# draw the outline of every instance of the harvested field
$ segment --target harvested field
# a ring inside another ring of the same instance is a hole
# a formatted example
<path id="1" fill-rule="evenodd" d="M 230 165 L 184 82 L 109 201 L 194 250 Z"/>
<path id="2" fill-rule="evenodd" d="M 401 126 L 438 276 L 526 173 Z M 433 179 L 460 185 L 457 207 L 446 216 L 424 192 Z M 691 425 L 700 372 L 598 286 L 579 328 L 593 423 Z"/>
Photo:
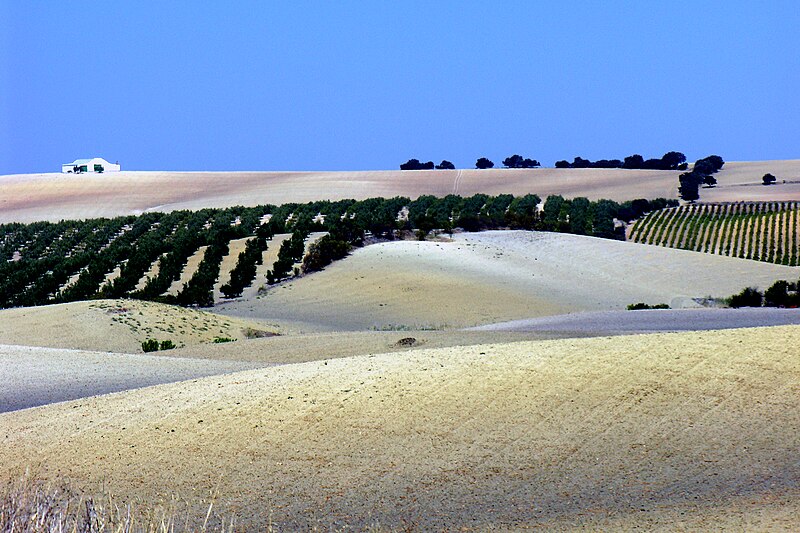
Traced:
<path id="1" fill-rule="evenodd" d="M 621 201 L 639 198 L 676 198 L 679 172 L 608 169 L 467 169 L 451 171 L 293 172 L 148 172 L 128 171 L 98 175 L 48 174 L 11 175 L 0 176 L 0 185 L 5 193 L 0 200 L 0 223 L 116 216 L 153 210 L 158 211 L 313 201 L 327 199 L 408 196 L 414 198 L 423 194 L 442 196 L 452 193 L 467 196 L 477 193 L 523 195 L 531 192 L 540 195 L 560 194 L 566 197 L 586 196 L 591 199 L 607 198 Z M 786 161 L 738 162 L 727 163 L 718 175 L 719 187 L 701 192 L 703 201 L 780 200 L 800 200 L 800 160 Z M 761 178 L 768 171 L 778 176 L 779 184 L 769 187 L 760 186 Z"/>
<path id="2" fill-rule="evenodd" d="M 469 328 L 471 332 L 483 331 L 540 333 L 553 335 L 574 336 L 598 336 L 639 333 L 687 331 L 700 331 L 790 325 L 800 325 L 800 309 L 750 308 L 734 309 L 723 308 L 718 309 L 641 310 L 635 311 L 613 311 L 591 312 L 512 321 Z"/>
<path id="3" fill-rule="evenodd" d="M 0 413 L 97 395 L 130 390 L 155 385 L 204 377 L 248 369 L 263 365 L 233 361 L 167 357 L 141 354 L 123 354 L 20 346 L 0 345 L 0 368 L 4 369 L 0 374 Z"/>
<path id="4" fill-rule="evenodd" d="M 245 329 L 265 330 L 260 322 L 224 317 L 210 313 L 157 303 L 135 300 L 96 300 L 35 307 L 0 310 L 0 344 L 6 344 L 126 353 L 138 353 L 142 351 L 141 344 L 145 339 L 172 340 L 177 346 L 189 346 L 212 342 L 215 337 L 245 338 Z"/>
<path id="5" fill-rule="evenodd" d="M 311 332 L 345 330 L 395 330 L 450 329 L 504 321 L 581 311 L 622 310 L 630 303 L 666 303 L 674 307 L 698 306 L 692 298 L 729 296 L 750 285 L 768 286 L 778 279 L 800 279 L 800 269 L 719 256 L 574 235 L 517 231 L 456 234 L 452 242 L 423 242 L 409 241 L 382 243 L 355 250 L 351 255 L 319 272 L 270 289 L 261 298 L 222 304 L 214 309 L 224 315 L 254 318 L 283 326 L 287 332 Z"/>
<path id="6" fill-rule="evenodd" d="M 212 491 L 218 494 L 214 509 L 223 516 L 235 516 L 240 527 L 253 530 L 273 526 L 283 530 L 339 527 L 404 529 L 514 529 L 537 526 L 630 529 L 674 528 L 681 525 L 746 529 L 798 528 L 800 421 L 800 361 L 794 348 L 800 341 L 800 327 L 773 328 L 548 341 L 458 347 L 332 360 L 260 369 L 1 414 L 0 478 L 15 478 L 27 468 L 40 480 L 69 480 L 89 493 L 102 487 L 122 501 L 149 502 L 169 501 L 172 494 L 191 505 L 200 526 Z"/>

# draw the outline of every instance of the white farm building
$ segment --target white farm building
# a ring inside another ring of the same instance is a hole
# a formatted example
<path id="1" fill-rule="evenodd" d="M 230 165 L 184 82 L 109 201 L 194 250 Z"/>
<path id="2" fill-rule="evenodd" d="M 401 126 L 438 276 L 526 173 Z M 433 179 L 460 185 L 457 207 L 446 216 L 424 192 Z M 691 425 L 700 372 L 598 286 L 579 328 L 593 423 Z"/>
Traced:
<path id="1" fill-rule="evenodd" d="M 62 164 L 62 173 L 67 173 L 98 172 L 120 172 L 120 164 L 110 163 L 102 158 L 96 157 L 89 159 L 78 159 L 71 163 Z"/>

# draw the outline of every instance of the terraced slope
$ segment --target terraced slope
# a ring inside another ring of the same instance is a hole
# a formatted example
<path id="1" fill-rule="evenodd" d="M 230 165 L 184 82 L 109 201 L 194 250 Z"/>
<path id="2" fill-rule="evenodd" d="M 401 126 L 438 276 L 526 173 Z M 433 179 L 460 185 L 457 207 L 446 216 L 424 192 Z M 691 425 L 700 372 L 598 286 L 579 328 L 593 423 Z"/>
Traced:
<path id="1" fill-rule="evenodd" d="M 792 327 L 483 345 L 339 359 L 255 370 L 1 414 L 0 479 L 18 476 L 27 468 L 40 480 L 58 482 L 65 478 L 89 493 L 102 487 L 120 502 L 168 503 L 173 494 L 190 506 L 200 528 L 212 492 L 218 495 L 213 510 L 247 530 L 290 530 L 379 527 L 390 529 L 516 529 L 533 526 L 623 530 L 684 527 L 764 530 L 800 528 L 800 384 L 800 361 L 794 348 L 800 343 L 800 327 Z"/>
<path id="2" fill-rule="evenodd" d="M 729 204 L 710 204 L 706 203 L 670 208 L 651 213 L 640 220 L 630 230 L 628 238 L 634 242 L 670 247 L 793 266 L 800 264 L 798 235 L 800 202 L 742 202 Z"/>

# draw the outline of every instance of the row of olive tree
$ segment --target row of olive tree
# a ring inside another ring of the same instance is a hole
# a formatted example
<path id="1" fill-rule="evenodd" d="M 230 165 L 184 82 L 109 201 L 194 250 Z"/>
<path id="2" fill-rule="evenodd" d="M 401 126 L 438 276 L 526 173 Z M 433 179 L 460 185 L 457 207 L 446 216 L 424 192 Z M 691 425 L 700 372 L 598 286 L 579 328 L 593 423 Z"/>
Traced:
<path id="1" fill-rule="evenodd" d="M 0 307 L 38 305 L 97 297 L 108 298 L 128 297 L 177 302 L 186 305 L 210 305 L 212 287 L 219 274 L 219 265 L 230 240 L 256 235 L 241 255 L 223 295 L 234 297 L 252 283 L 267 240 L 274 234 L 293 232 L 292 237 L 285 242 L 267 281 L 275 282 L 288 276 L 303 258 L 304 242 L 310 231 L 325 231 L 330 234 L 314 245 L 302 268 L 306 271 L 318 270 L 333 260 L 343 257 L 351 247 L 376 239 L 393 239 L 412 233 L 423 239 L 433 232 L 473 231 L 506 228 L 569 232 L 611 238 L 623 238 L 622 223 L 675 202 L 639 200 L 621 203 L 604 200 L 592 202 L 582 197 L 570 200 L 550 195 L 543 203 L 534 193 L 522 196 L 477 194 L 469 197 L 450 195 L 441 198 L 425 195 L 412 200 L 405 197 L 310 202 L 168 213 L 148 213 L 140 216 L 58 223 L 12 224 L 0 225 L 0 256 L 8 258 L 0 263 Z M 203 245 L 208 245 L 203 263 L 177 299 L 164 295 L 185 268 L 187 259 Z M 160 271 L 141 288 L 136 286 L 156 260 Z M 268 224 L 259 224 L 267 213 L 271 216 Z M 78 278 L 74 284 L 66 284 L 72 275 Z"/>

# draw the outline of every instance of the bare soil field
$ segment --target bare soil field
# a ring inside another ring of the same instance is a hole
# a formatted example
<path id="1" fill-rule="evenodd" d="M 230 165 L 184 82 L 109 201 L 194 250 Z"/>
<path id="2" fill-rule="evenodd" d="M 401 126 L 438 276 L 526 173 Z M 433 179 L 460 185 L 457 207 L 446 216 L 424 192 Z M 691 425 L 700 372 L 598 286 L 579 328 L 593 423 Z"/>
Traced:
<path id="1" fill-rule="evenodd" d="M 22 409 L 96 395 L 123 391 L 160 384 L 193 379 L 254 368 L 262 365 L 232 361 L 168 357 L 139 354 L 125 354 L 20 346 L 0 345 L 0 412 Z"/>
<path id="2" fill-rule="evenodd" d="M 510 193 L 518 195 L 532 193 L 540 195 L 559 194 L 569 197 L 585 196 L 591 199 L 607 198 L 621 201 L 639 198 L 676 198 L 679 172 L 608 169 L 468 169 L 448 171 L 294 172 L 151 172 L 128 171 L 102 174 L 25 174 L 0 176 L 0 222 L 31 222 L 41 220 L 79 219 L 134 214 L 150 210 L 161 211 L 242 205 L 277 204 L 331 199 L 406 196 L 413 198 L 423 194 L 444 195 L 452 193 L 467 196 L 480 192 L 490 194 Z M 764 200 L 800 200 L 800 160 L 785 161 L 737 162 L 726 163 L 718 175 L 719 187 L 701 190 L 702 201 Z M 769 171 L 778 177 L 778 185 L 767 187 L 760 185 L 762 175 Z"/>
<path id="3" fill-rule="evenodd" d="M 504 332 L 539 333 L 566 337 L 597 336 L 657 332 L 682 331 L 699 331 L 790 325 L 800 325 L 800 309 L 760 308 L 749 308 L 735 309 L 721 308 L 719 309 L 681 309 L 589 312 L 511 321 L 469 328 L 470 332 Z"/>
<path id="4" fill-rule="evenodd" d="M 0 414 L 0 479 L 17 478 L 26 468 L 42 482 L 66 479 L 89 494 L 101 490 L 115 494 L 118 501 L 150 504 L 178 499 L 193 508 L 199 527 L 214 493 L 214 511 L 251 531 L 272 525 L 280 530 L 336 527 L 406 529 L 515 529 L 529 527 L 639 529 L 697 527 L 770 530 L 800 528 L 800 461 L 800 362 L 795 348 L 800 342 L 800 327 L 786 327 L 477 345 L 328 360 L 247 371 Z"/>
<path id="5" fill-rule="evenodd" d="M 0 310 L 0 344 L 6 344 L 126 353 L 141 353 L 141 342 L 148 339 L 171 340 L 176 346 L 191 346 L 212 342 L 217 337 L 240 339 L 246 338 L 245 332 L 248 328 L 259 331 L 267 329 L 259 322 L 220 316 L 212 313 L 138 300 L 97 300 L 35 307 Z"/>
<path id="6" fill-rule="evenodd" d="M 697 306 L 693 298 L 730 296 L 753 284 L 764 288 L 779 279 L 794 280 L 800 278 L 800 268 L 783 266 L 673 249 L 566 234 L 514 231 L 455 234 L 452 242 L 401 241 L 377 244 L 355 250 L 349 257 L 330 266 L 323 271 L 272 288 L 259 298 L 225 303 L 214 308 L 217 313 L 279 324 L 286 334 L 350 330 L 435 330 L 459 328 L 504 321 L 584 311 L 623 310 L 629 303 L 666 303 L 674 307 Z"/>

